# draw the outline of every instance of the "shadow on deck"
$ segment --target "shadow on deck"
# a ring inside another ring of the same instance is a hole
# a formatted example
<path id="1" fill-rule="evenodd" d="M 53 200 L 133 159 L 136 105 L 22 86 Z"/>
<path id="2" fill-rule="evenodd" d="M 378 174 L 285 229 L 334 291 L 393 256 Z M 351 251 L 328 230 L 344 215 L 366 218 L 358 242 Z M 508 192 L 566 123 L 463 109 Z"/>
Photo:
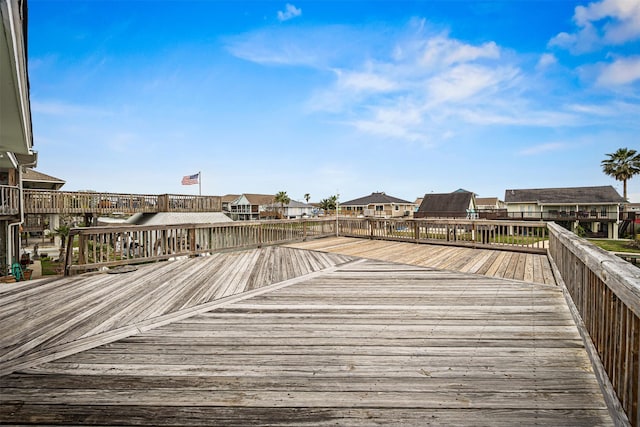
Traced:
<path id="1" fill-rule="evenodd" d="M 306 424 L 317 425 L 423 425 L 427 424 L 486 425 L 542 424 L 551 425 L 612 425 L 611 420 L 584 347 L 560 289 L 553 286 L 328 253 L 280 247 L 265 248 L 140 266 L 130 273 L 82 275 L 43 284 L 16 284 L 0 289 L 0 321 L 2 325 L 0 365 L 0 422 L 53 424 L 226 425 Z"/>

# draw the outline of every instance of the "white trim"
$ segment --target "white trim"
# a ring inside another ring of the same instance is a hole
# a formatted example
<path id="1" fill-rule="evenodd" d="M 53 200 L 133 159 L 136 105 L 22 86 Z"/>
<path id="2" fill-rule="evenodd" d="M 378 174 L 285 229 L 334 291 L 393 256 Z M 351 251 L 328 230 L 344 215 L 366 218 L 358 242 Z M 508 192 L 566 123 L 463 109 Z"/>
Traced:
<path id="1" fill-rule="evenodd" d="M 25 96 L 23 88 L 27 87 L 23 84 L 22 76 L 20 68 L 21 58 L 17 44 L 18 40 L 18 34 L 17 36 L 14 20 L 14 16 L 12 8 L 12 0 L 8 0 L 6 3 L 8 9 L 9 19 L 9 23 L 12 39 L 12 44 L 16 71 L 17 85 L 18 92 L 21 109 L 22 123 L 27 150 L 29 154 L 31 150 L 32 141 L 30 129 L 28 125 L 29 121 L 27 116 L 28 112 L 25 106 Z M 25 74 L 27 73 L 26 66 L 26 56 L 25 59 Z"/>

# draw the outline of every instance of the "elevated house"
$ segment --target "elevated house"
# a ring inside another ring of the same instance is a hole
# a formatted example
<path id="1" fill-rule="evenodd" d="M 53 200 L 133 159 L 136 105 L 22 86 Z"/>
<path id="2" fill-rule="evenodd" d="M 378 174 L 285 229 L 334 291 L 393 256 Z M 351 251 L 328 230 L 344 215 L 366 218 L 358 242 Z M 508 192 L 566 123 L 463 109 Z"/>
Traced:
<path id="1" fill-rule="evenodd" d="M 255 194 L 242 194 L 233 201 L 228 203 L 228 212 L 226 212 L 232 220 L 248 220 L 271 219 L 277 217 L 277 213 L 273 211 L 275 195 Z"/>
<path id="2" fill-rule="evenodd" d="M 221 207 L 222 211 L 226 213 L 230 213 L 231 209 L 231 204 L 237 200 L 241 195 L 237 194 L 228 194 L 221 197 Z"/>
<path id="3" fill-rule="evenodd" d="M 343 215 L 348 215 L 370 217 L 382 217 L 386 218 L 401 217 L 408 217 L 412 216 L 415 209 L 415 204 L 411 202 L 395 197 L 387 195 L 383 192 L 375 192 L 370 195 L 340 203 L 340 213 Z"/>
<path id="4" fill-rule="evenodd" d="M 476 200 L 476 206 L 479 211 L 486 210 L 497 210 L 506 209 L 506 204 L 498 198 L 496 197 L 481 198 L 477 197 Z"/>
<path id="5" fill-rule="evenodd" d="M 24 190 L 43 190 L 58 191 L 67 183 L 63 180 L 43 173 L 30 168 L 25 168 L 22 175 L 22 186 Z M 44 233 L 58 228 L 60 224 L 60 213 L 26 213 L 23 226 L 23 230 L 31 234 L 36 234 L 44 236 Z M 30 198 L 30 203 L 36 203 L 42 200 L 35 197 Z"/>
<path id="6" fill-rule="evenodd" d="M 507 213 L 506 204 L 501 200 L 497 197 L 490 197 L 482 198 L 476 197 L 476 205 L 479 218 L 484 219 L 507 219 Z"/>
<path id="7" fill-rule="evenodd" d="M 451 193 L 441 193 L 425 194 L 418 209 L 414 214 L 414 218 L 462 218 L 475 219 L 477 210 L 475 194 L 471 192 L 459 190 Z"/>
<path id="8" fill-rule="evenodd" d="M 573 231 L 583 230 L 587 233 L 592 235 L 617 239 L 620 231 L 622 209 L 625 201 L 612 186 L 595 186 L 589 187 L 551 188 L 535 189 L 510 189 L 505 191 L 505 200 L 509 218 L 520 220 L 537 220 L 554 221 Z"/>
<path id="9" fill-rule="evenodd" d="M 20 258 L 20 231 L 24 221 L 23 194 L 22 189 L 24 167 L 34 167 L 37 163 L 37 153 L 33 151 L 33 143 L 27 58 L 27 4 L 25 0 L 2 0 L 0 6 L 0 184 L 0 274 L 7 274 L 7 267 Z"/>
<path id="10" fill-rule="evenodd" d="M 312 216 L 316 210 L 314 206 L 309 204 L 293 200 L 291 200 L 288 204 L 284 205 L 282 212 L 282 217 L 288 219 L 296 219 L 308 217 Z M 276 203 L 274 209 L 280 211 L 281 207 Z"/>

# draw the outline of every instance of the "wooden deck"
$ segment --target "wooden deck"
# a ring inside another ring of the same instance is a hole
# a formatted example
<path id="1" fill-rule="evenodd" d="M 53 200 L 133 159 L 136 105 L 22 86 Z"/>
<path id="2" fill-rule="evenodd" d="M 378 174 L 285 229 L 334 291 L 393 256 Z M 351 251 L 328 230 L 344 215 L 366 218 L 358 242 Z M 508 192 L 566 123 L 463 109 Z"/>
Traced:
<path id="1" fill-rule="evenodd" d="M 613 425 L 581 340 L 559 288 L 552 286 L 290 248 L 273 247 L 141 266 L 131 273 L 76 276 L 42 284 L 14 284 L 0 289 L 1 354 L 0 363 L 0 423 L 63 425 L 423 425 Z"/>
<path id="2" fill-rule="evenodd" d="M 477 274 L 500 278 L 512 279 L 541 284 L 556 284 L 549 261 L 546 255 L 513 252 L 498 250 L 465 248 L 452 246 L 423 244 L 414 244 L 399 242 L 340 237 L 326 238 L 288 245 L 288 247 L 334 253 L 357 257 L 409 264 L 419 266 Z"/>

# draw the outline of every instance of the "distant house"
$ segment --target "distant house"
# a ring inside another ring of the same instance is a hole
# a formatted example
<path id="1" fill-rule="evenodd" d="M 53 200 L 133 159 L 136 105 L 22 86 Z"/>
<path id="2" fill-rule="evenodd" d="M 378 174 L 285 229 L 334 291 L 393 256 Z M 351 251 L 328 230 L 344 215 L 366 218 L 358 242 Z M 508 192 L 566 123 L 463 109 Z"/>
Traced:
<path id="1" fill-rule="evenodd" d="M 295 219 L 312 216 L 316 210 L 313 205 L 293 200 L 291 200 L 288 204 L 284 205 L 282 216 L 288 219 Z M 276 203 L 275 209 L 280 210 L 280 206 Z"/>
<path id="2" fill-rule="evenodd" d="M 451 193 L 443 193 L 425 194 L 421 204 L 413 216 L 416 218 L 475 218 L 476 206 L 475 194 L 471 192 L 459 190 Z"/>
<path id="3" fill-rule="evenodd" d="M 43 173 L 30 168 L 25 168 L 22 175 L 22 185 L 24 190 L 45 190 L 58 191 L 66 182 L 63 180 Z M 60 226 L 60 214 L 56 213 L 42 213 L 38 214 L 25 214 L 25 221 L 23 225 L 23 231 L 39 235 L 47 233 L 56 229 Z M 39 198 L 29 197 L 29 203 L 37 203 Z M 47 200 L 51 197 L 43 194 L 39 196 Z"/>
<path id="4" fill-rule="evenodd" d="M 347 215 L 391 218 L 394 217 L 410 217 L 415 209 L 415 204 L 411 202 L 388 195 L 383 192 L 375 192 L 370 195 L 340 203 L 340 215 Z"/>
<path id="5" fill-rule="evenodd" d="M 476 197 L 476 203 L 478 215 L 478 218 L 483 219 L 490 219 L 494 220 L 501 219 L 508 219 L 506 205 L 503 201 L 496 197 L 492 197 L 482 198 Z"/>
<path id="6" fill-rule="evenodd" d="M 243 194 L 228 204 L 229 211 L 228 214 L 233 220 L 254 220 L 275 218 L 278 215 L 273 211 L 275 195 L 255 194 Z"/>
<path id="7" fill-rule="evenodd" d="M 476 198 L 476 206 L 479 211 L 484 210 L 493 210 L 506 209 L 506 204 L 497 197 L 489 197 L 487 198 Z"/>
<path id="8" fill-rule="evenodd" d="M 526 220 L 544 220 L 557 222 L 574 231 L 580 226 L 588 232 L 614 239 L 618 239 L 620 220 L 620 214 L 625 201 L 612 186 L 553 188 L 533 189 L 511 189 L 505 191 L 505 202 L 507 206 L 508 214 L 511 219 Z"/>
<path id="9" fill-rule="evenodd" d="M 231 204 L 238 199 L 241 195 L 237 194 L 228 194 L 221 197 L 221 207 L 222 211 L 226 213 L 230 213 L 231 211 Z"/>
<path id="10" fill-rule="evenodd" d="M 67 182 L 65 181 L 43 173 L 30 168 L 25 168 L 22 177 L 22 185 L 24 189 L 53 190 L 58 190 Z"/>

